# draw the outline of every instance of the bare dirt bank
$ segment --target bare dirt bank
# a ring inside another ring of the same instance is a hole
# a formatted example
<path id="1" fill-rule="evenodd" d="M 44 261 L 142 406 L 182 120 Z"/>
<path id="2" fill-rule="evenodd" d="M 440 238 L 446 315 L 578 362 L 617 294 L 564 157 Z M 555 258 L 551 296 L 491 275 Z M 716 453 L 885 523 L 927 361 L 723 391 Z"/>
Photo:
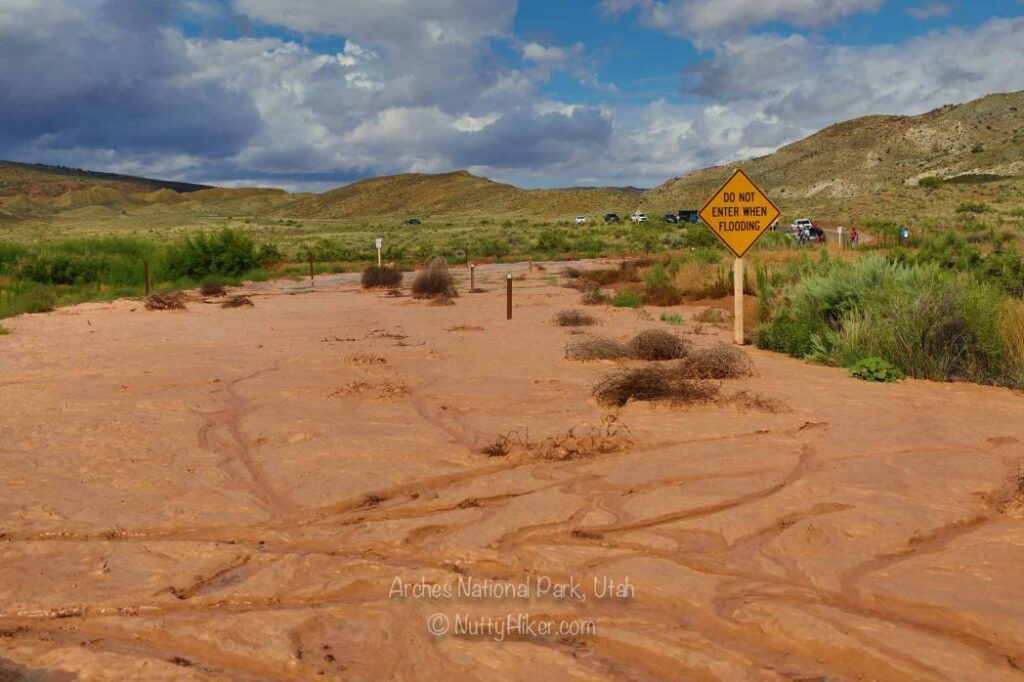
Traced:
<path id="1" fill-rule="evenodd" d="M 249 290 L 256 307 L 229 310 L 195 301 L 183 312 L 147 312 L 136 301 L 92 304 L 6 321 L 15 332 L 0 339 L 0 670 L 73 675 L 83 679 L 460 679 L 1008 680 L 1024 678 L 1024 397 L 1011 391 L 961 384 L 870 385 L 849 379 L 844 372 L 752 350 L 757 376 L 724 383 L 723 392 L 762 394 L 770 405 L 671 407 L 634 403 L 614 412 L 618 430 L 609 451 L 559 462 L 527 448 L 506 457 L 486 457 L 480 450 L 512 430 L 535 445 L 567 433 L 601 433 L 608 413 L 590 398 L 590 386 L 613 365 L 565 360 L 569 331 L 551 324 L 553 315 L 579 298 L 540 273 L 516 284 L 516 320 L 505 322 L 502 270 L 482 268 L 483 294 L 464 294 L 448 307 L 357 291 L 350 277 L 319 280 L 314 293 L 305 285 L 262 285 Z M 635 311 L 599 308 L 600 332 L 617 336 L 667 324 L 639 319 Z M 708 327 L 708 335 L 685 335 L 699 347 L 727 339 L 728 333 Z"/>

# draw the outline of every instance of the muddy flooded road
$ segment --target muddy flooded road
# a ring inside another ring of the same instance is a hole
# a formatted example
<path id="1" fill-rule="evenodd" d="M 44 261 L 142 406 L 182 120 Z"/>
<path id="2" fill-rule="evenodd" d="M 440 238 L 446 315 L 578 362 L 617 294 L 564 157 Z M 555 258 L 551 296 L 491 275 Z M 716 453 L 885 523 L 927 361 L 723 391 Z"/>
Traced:
<path id="1" fill-rule="evenodd" d="M 147 311 L 136 301 L 90 304 L 5 321 L 14 333 L 0 339 L 0 671 L 26 671 L 59 679 L 451 679 L 1024 680 L 1024 399 L 1018 392 L 964 384 L 866 384 L 827 368 L 748 348 L 755 376 L 722 382 L 723 401 L 683 407 L 632 402 L 621 408 L 602 407 L 590 396 L 593 385 L 618 364 L 566 359 L 572 332 L 551 322 L 557 311 L 578 305 L 578 292 L 558 286 L 555 267 L 515 281 L 515 319 L 505 321 L 504 270 L 489 266 L 476 274 L 484 293 L 463 293 L 450 307 L 359 290 L 351 276 L 252 286 L 253 307 L 226 309 L 195 299 L 185 311 Z M 652 326 L 676 331 L 699 349 L 729 340 L 728 330 L 690 321 L 699 308 L 681 306 L 686 323 L 676 328 L 628 309 L 594 308 L 598 333 L 623 338 Z"/>

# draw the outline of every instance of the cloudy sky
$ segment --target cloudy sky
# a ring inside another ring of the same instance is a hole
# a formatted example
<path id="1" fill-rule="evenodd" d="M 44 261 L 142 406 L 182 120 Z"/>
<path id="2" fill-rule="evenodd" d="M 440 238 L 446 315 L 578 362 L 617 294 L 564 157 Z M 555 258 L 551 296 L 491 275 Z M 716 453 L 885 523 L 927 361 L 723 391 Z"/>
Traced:
<path id="1" fill-rule="evenodd" d="M 693 169 L 766 153 L 837 121 L 872 113 L 912 114 L 991 93 L 1024 89 L 1024 0 L 475 0 L 0 0 L 0 157 L 227 185 L 269 185 L 319 191 L 375 174 L 464 170 L 525 186 L 616 185 L 652 186 Z"/>

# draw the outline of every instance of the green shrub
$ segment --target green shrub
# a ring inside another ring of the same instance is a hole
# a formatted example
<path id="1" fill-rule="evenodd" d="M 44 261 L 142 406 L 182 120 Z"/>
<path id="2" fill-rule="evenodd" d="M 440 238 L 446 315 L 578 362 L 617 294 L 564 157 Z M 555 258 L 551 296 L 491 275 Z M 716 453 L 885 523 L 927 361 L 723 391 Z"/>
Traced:
<path id="1" fill-rule="evenodd" d="M 913 264 L 894 263 L 874 254 L 853 263 L 835 261 L 794 278 L 779 299 L 773 302 L 771 316 L 759 326 L 756 336 L 758 346 L 825 363 L 848 367 L 868 357 L 881 357 L 909 376 L 939 380 L 963 379 L 983 383 L 1020 385 L 1006 345 L 1004 323 L 1007 295 L 996 286 L 979 282 L 975 276 L 943 269 L 937 263 Z"/>
<path id="2" fill-rule="evenodd" d="M 969 213 L 980 214 L 988 212 L 992 210 L 986 203 L 966 201 L 961 203 L 956 210 L 959 213 Z"/>
<path id="3" fill-rule="evenodd" d="M 679 326 L 684 324 L 684 319 L 681 314 L 672 313 L 674 314 L 663 313 L 660 317 L 661 321 L 674 326 Z"/>
<path id="4" fill-rule="evenodd" d="M 284 261 L 284 257 L 281 251 L 275 244 L 269 243 L 263 243 L 256 252 L 256 259 L 259 263 L 261 267 L 268 268 L 278 265 Z"/>
<path id="5" fill-rule="evenodd" d="M 644 279 L 645 283 L 645 289 L 643 295 L 643 304 L 658 306 L 672 306 L 677 305 L 682 301 L 683 293 L 670 279 L 666 273 L 663 265 L 659 263 L 653 269 Z"/>
<path id="6" fill-rule="evenodd" d="M 12 272 L 20 259 L 28 254 L 28 248 L 21 244 L 4 241 L 0 241 L 0 274 L 6 274 Z"/>
<path id="7" fill-rule="evenodd" d="M 16 271 L 17 277 L 42 284 L 81 284 L 98 281 L 100 276 L 107 268 L 107 260 L 103 254 L 89 254 L 54 252 L 34 252 L 19 261 Z"/>
<path id="8" fill-rule="evenodd" d="M 933 176 L 922 177 L 918 182 L 918 186 L 924 189 L 931 190 L 937 189 L 943 186 L 944 182 L 940 177 Z"/>
<path id="9" fill-rule="evenodd" d="M 617 292 L 611 303 L 613 306 L 623 308 L 637 308 L 641 306 L 642 302 L 640 295 L 636 292 L 629 289 L 622 289 Z"/>
<path id="10" fill-rule="evenodd" d="M 853 364 L 849 369 L 850 376 L 861 380 L 873 382 L 895 382 L 904 378 L 903 373 L 897 368 L 887 361 L 882 358 L 876 357 L 870 357 L 861 360 Z"/>
<path id="11" fill-rule="evenodd" d="M 919 249 L 916 259 L 918 263 L 936 263 L 942 268 L 962 271 L 970 269 L 981 261 L 981 252 L 979 247 L 967 243 L 957 232 L 943 232 L 939 237 L 926 240 Z"/>
<path id="12" fill-rule="evenodd" d="M 261 263 L 254 241 L 246 234 L 226 228 L 211 235 L 201 234 L 194 237 L 187 237 L 179 243 L 171 245 L 167 251 L 165 267 L 166 275 L 169 279 L 186 278 L 198 279 L 211 275 L 237 276 L 260 267 Z"/>
<path id="13" fill-rule="evenodd" d="M 53 310 L 56 304 L 55 296 L 48 290 L 40 288 L 31 288 L 20 296 L 18 302 L 19 312 L 30 313 L 40 313 L 49 312 Z"/>

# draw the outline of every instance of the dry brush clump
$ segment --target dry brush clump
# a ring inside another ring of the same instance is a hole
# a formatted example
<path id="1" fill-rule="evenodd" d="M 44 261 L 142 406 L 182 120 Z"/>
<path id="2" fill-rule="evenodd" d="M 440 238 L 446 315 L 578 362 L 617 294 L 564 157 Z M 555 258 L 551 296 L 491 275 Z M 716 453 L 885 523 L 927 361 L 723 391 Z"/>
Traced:
<path id="1" fill-rule="evenodd" d="M 403 273 L 397 269 L 386 266 L 381 266 L 371 265 L 364 269 L 361 275 L 361 286 L 365 289 L 377 288 L 392 289 L 401 285 L 403 278 Z"/>
<path id="2" fill-rule="evenodd" d="M 582 334 L 577 338 L 573 339 L 566 345 L 566 358 L 580 360 L 611 360 L 626 359 L 634 357 L 634 353 L 630 346 L 613 338 L 592 334 Z"/>
<path id="3" fill-rule="evenodd" d="M 185 303 L 185 295 L 180 291 L 172 291 L 170 292 L 155 292 L 148 295 L 145 300 L 145 308 L 148 310 L 183 310 L 186 308 Z"/>
<path id="4" fill-rule="evenodd" d="M 590 281 L 586 281 L 582 291 L 581 303 L 585 305 L 600 305 L 610 302 L 610 297 L 600 289 L 599 285 Z"/>
<path id="5" fill-rule="evenodd" d="M 702 311 L 694 315 L 692 319 L 697 322 L 712 324 L 720 324 L 725 322 L 725 314 L 720 310 L 716 308 L 707 308 Z"/>
<path id="6" fill-rule="evenodd" d="M 753 365 L 748 355 L 738 348 L 722 344 L 693 351 L 679 363 L 678 370 L 688 379 L 712 380 L 735 379 L 753 375 Z"/>
<path id="7" fill-rule="evenodd" d="M 427 267 L 416 275 L 411 286 L 412 296 L 418 299 L 445 299 L 449 300 L 458 296 L 454 286 L 454 281 L 445 261 L 438 258 L 428 262 Z"/>
<path id="8" fill-rule="evenodd" d="M 538 441 L 531 441 L 528 434 L 514 431 L 503 434 L 481 449 L 481 453 L 489 457 L 505 457 L 514 455 L 527 459 L 550 461 L 564 461 L 586 459 L 600 455 L 623 451 L 629 448 L 634 442 L 629 428 L 621 423 L 616 415 L 607 415 L 602 418 L 601 424 L 588 427 L 584 430 L 574 427 L 565 432 L 553 435 Z"/>
<path id="9" fill-rule="evenodd" d="M 556 322 L 559 326 L 566 327 L 570 327 L 591 326 L 597 323 L 596 317 L 584 311 L 572 309 L 566 309 L 559 312 L 556 317 Z"/>
<path id="10" fill-rule="evenodd" d="M 677 404 L 711 403 L 718 398 L 720 388 L 717 383 L 686 378 L 674 367 L 661 365 L 640 367 L 624 368 L 607 375 L 593 388 L 593 394 L 599 404 L 607 406 L 622 406 L 631 400 L 648 401 L 665 401 Z"/>
<path id="11" fill-rule="evenodd" d="M 249 297 L 238 295 L 231 297 L 221 304 L 221 307 L 226 308 L 253 307 L 254 303 Z"/>
<path id="12" fill-rule="evenodd" d="M 691 344 L 664 330 L 656 329 L 649 329 L 639 333 L 630 340 L 628 345 L 638 359 L 650 361 L 663 361 L 684 358 L 688 352 Z"/>
<path id="13" fill-rule="evenodd" d="M 384 401 L 397 399 L 409 394 L 409 387 L 401 380 L 383 380 L 375 383 L 359 380 L 354 380 L 340 386 L 330 392 L 329 397 L 359 396 Z"/>

